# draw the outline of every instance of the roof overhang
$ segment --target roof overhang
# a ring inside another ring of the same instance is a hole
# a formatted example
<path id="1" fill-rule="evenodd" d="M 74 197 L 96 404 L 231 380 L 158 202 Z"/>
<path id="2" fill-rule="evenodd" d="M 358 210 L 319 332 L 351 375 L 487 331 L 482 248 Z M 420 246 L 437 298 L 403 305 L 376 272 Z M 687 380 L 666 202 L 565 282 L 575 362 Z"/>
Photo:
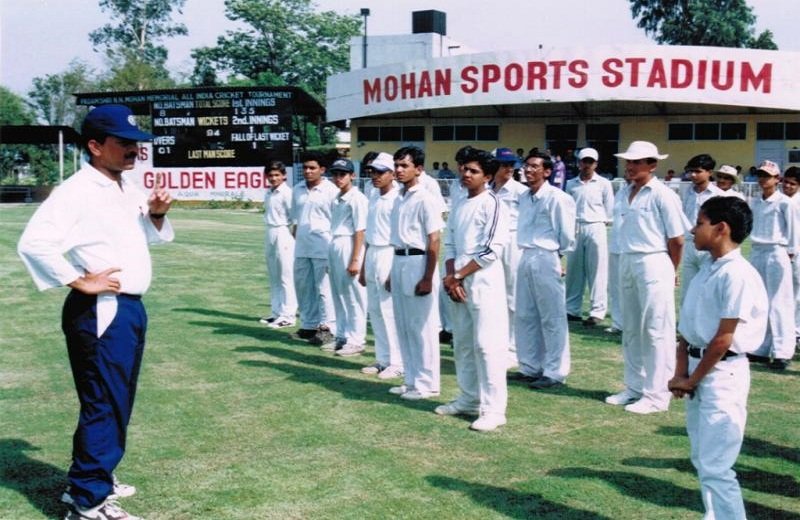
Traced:
<path id="1" fill-rule="evenodd" d="M 64 126 L 13 125 L 0 126 L 0 144 L 10 145 L 13 144 L 58 144 L 60 137 L 64 143 L 80 143 L 80 136 L 72 127 Z"/>
<path id="2" fill-rule="evenodd" d="M 333 76 L 327 81 L 327 119 L 334 121 L 353 118 L 422 115 L 470 117 L 494 116 L 515 117 L 576 115 L 580 116 L 607 115 L 762 113 L 800 111 L 800 96 L 796 95 L 795 86 L 800 84 L 800 53 L 730 48 L 652 45 L 648 46 L 613 46 L 586 48 L 541 49 L 474 54 L 415 61 L 357 70 Z"/>

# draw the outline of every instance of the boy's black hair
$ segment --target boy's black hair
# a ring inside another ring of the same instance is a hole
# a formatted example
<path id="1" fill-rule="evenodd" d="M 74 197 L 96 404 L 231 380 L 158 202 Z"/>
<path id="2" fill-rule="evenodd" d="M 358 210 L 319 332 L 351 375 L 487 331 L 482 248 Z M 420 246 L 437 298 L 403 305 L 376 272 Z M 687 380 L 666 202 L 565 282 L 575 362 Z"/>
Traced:
<path id="1" fill-rule="evenodd" d="M 711 224 L 717 224 L 721 222 L 727 223 L 731 230 L 731 238 L 735 243 L 740 244 L 747 238 L 752 230 L 753 218 L 752 212 L 747 203 L 737 197 L 727 197 L 715 196 L 708 200 L 701 206 L 700 211 L 707 217 Z"/>
<path id="2" fill-rule="evenodd" d="M 784 175 L 784 179 L 787 178 L 791 178 L 796 180 L 800 183 L 800 167 L 795 166 L 791 166 L 785 171 Z"/>
<path id="3" fill-rule="evenodd" d="M 414 166 L 423 166 L 425 159 L 425 155 L 424 151 L 420 148 L 415 146 L 407 146 L 401 148 L 395 152 L 394 157 L 393 155 L 394 160 L 400 160 L 407 156 L 409 156 L 413 162 Z"/>
<path id="4" fill-rule="evenodd" d="M 268 173 L 269 171 L 276 170 L 280 171 L 285 177 L 286 173 L 286 169 L 284 164 L 282 161 L 274 160 L 268 163 L 264 170 L 264 173 Z"/>
<path id="5" fill-rule="evenodd" d="M 300 162 L 303 163 L 313 161 L 317 162 L 319 166 L 327 168 L 328 164 L 326 155 L 319 151 L 311 150 L 303 152 L 300 156 Z"/>
<path id="6" fill-rule="evenodd" d="M 545 170 L 552 170 L 553 166 L 553 161 L 550 155 L 538 151 L 534 152 L 533 151 L 525 158 L 525 162 L 532 158 L 538 158 L 542 159 L 542 165 Z"/>
<path id="7" fill-rule="evenodd" d="M 489 152 L 479 149 L 471 148 L 465 158 L 464 163 L 472 162 L 476 162 L 480 165 L 481 169 L 486 176 L 490 176 L 493 178 L 497 172 L 500 166 L 500 162 Z"/>
<path id="8" fill-rule="evenodd" d="M 708 154 L 701 154 L 693 157 L 687 162 L 686 169 L 696 168 L 700 168 L 704 170 L 710 171 L 714 171 L 716 165 L 716 161 Z"/>
<path id="9" fill-rule="evenodd" d="M 464 164 L 466 158 L 473 149 L 473 147 L 469 145 L 460 148 L 456 153 L 454 159 L 459 165 Z"/>

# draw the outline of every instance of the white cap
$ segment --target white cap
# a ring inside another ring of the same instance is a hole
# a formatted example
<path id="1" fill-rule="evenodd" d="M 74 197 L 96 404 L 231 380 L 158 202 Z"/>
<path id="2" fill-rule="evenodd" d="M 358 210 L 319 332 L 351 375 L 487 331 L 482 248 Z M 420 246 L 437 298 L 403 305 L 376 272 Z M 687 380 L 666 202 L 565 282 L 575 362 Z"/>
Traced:
<path id="1" fill-rule="evenodd" d="M 729 176 L 733 178 L 735 182 L 739 183 L 739 176 L 738 172 L 735 167 L 728 165 L 722 165 L 714 172 L 717 174 L 721 174 Z"/>
<path id="2" fill-rule="evenodd" d="M 661 160 L 668 158 L 668 154 L 659 154 L 658 150 L 655 144 L 645 141 L 633 141 L 629 146 L 626 152 L 614 154 L 617 157 L 627 160 L 635 160 L 651 158 Z"/>
<path id="3" fill-rule="evenodd" d="M 377 156 L 368 166 L 380 172 L 394 171 L 394 161 L 393 156 L 385 152 L 380 152 Z"/>
<path id="4" fill-rule="evenodd" d="M 581 160 L 585 158 L 590 158 L 594 160 L 594 161 L 598 161 L 599 157 L 597 150 L 591 147 L 587 147 L 580 150 L 578 154 L 578 160 Z"/>

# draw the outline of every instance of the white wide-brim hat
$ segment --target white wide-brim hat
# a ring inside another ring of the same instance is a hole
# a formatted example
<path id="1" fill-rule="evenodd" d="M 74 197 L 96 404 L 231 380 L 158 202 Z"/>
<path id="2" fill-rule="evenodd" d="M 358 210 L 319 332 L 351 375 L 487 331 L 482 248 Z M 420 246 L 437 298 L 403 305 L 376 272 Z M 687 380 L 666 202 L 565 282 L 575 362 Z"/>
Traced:
<path id="1" fill-rule="evenodd" d="M 659 154 L 658 150 L 655 144 L 645 141 L 633 141 L 625 152 L 614 154 L 617 157 L 627 160 L 635 160 L 652 158 L 660 160 L 666 159 L 669 155 L 667 154 Z"/>
<path id="2" fill-rule="evenodd" d="M 740 180 L 739 174 L 735 167 L 728 165 L 723 164 L 713 173 L 725 175 L 732 177 L 737 184 Z"/>

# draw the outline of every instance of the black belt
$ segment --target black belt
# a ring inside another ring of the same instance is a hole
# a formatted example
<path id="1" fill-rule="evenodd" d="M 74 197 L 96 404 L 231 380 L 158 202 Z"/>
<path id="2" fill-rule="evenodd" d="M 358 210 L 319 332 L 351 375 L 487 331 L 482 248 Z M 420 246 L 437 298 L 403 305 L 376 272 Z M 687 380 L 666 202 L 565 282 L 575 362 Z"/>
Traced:
<path id="1" fill-rule="evenodd" d="M 705 348 L 696 347 L 692 346 L 689 346 L 688 351 L 689 356 L 700 359 L 703 355 Z M 739 354 L 735 352 L 728 350 L 721 358 L 721 360 L 725 360 L 730 358 L 739 356 Z"/>
<path id="2" fill-rule="evenodd" d="M 427 253 L 424 250 L 415 248 L 405 248 L 403 249 L 395 249 L 395 255 L 402 256 L 417 256 L 424 255 Z"/>

